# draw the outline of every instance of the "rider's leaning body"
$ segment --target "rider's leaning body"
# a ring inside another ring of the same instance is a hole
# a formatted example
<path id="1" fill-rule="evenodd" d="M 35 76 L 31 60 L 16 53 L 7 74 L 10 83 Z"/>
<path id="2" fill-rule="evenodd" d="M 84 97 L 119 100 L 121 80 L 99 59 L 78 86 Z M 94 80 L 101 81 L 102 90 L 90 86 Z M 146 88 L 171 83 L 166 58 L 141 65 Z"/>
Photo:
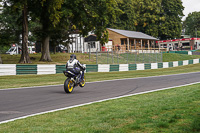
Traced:
<path id="1" fill-rule="evenodd" d="M 82 71 L 86 68 L 76 59 L 76 55 L 75 54 L 71 54 L 73 55 L 70 55 L 70 59 L 67 61 L 66 66 L 66 71 L 68 71 L 72 72 L 77 75 L 78 79 L 79 79 L 82 74 L 84 71 Z M 82 79 L 84 77 L 81 77 L 81 81 Z M 80 80 L 79 82 L 81 82 Z"/>

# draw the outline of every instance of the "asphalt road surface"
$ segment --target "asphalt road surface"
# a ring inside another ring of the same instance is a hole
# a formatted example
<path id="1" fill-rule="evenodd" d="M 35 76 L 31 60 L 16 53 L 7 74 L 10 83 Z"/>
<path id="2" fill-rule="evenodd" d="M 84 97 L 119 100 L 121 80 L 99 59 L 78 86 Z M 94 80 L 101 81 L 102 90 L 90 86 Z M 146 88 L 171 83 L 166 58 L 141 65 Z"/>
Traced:
<path id="1" fill-rule="evenodd" d="M 18 89 L 14 89 L 0 90 L 0 122 L 11 119 L 33 114 L 71 106 L 76 105 L 92 102 L 105 99 L 126 95 L 153 90 L 182 85 L 196 82 L 200 82 L 200 71 L 195 73 L 184 74 L 178 75 L 174 75 L 142 78 L 128 79 L 100 82 L 86 83 L 86 86 L 83 88 L 78 87 L 74 89 L 73 93 L 67 94 L 64 92 L 63 85 L 53 86 L 26 88 Z"/>

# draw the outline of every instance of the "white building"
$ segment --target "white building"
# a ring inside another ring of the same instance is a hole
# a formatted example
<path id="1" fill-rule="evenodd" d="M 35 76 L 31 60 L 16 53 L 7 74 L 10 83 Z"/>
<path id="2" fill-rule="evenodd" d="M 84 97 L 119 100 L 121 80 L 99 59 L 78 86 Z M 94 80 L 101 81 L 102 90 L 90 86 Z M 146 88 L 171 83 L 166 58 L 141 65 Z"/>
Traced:
<path id="1" fill-rule="evenodd" d="M 85 52 L 89 52 L 104 51 L 112 51 L 112 40 L 109 40 L 107 44 L 106 42 L 104 46 L 103 47 L 100 43 L 100 41 L 97 41 L 97 39 L 96 35 L 92 34 L 88 36 L 87 36 L 84 41 L 84 50 Z"/>
<path id="2" fill-rule="evenodd" d="M 69 52 L 72 53 L 77 52 L 84 53 L 84 44 L 83 46 L 84 42 L 84 37 L 78 34 L 73 34 L 69 35 L 71 42 L 70 44 L 69 42 L 69 48 L 70 46 Z"/>

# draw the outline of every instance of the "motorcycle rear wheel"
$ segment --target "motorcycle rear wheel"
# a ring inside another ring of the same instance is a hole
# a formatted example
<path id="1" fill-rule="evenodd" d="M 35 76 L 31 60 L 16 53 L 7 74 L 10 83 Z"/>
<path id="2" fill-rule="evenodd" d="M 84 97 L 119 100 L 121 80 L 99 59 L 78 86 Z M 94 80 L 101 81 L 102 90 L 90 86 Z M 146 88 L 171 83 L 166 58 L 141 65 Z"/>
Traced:
<path id="1" fill-rule="evenodd" d="M 73 81 L 69 78 L 67 78 L 64 83 L 64 90 L 66 93 L 70 93 L 73 92 L 74 86 L 74 85 Z"/>

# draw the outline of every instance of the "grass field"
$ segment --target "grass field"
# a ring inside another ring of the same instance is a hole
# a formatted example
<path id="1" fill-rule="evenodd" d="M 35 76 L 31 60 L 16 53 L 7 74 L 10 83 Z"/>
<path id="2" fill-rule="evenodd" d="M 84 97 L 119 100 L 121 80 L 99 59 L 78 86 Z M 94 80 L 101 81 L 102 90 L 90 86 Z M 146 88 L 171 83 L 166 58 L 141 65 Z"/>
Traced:
<path id="1" fill-rule="evenodd" d="M 163 132 L 170 133 L 200 133 L 200 84 L 189 86 L 145 94 L 112 100 L 107 101 L 84 106 L 42 115 L 31 117 L 24 119 L 18 120 L 0 125 L 0 132 L 11 133 L 34 132 L 49 133 L 53 132 L 66 133 L 70 132 L 79 133 L 123 133 L 151 133 Z"/>
<path id="2" fill-rule="evenodd" d="M 51 54 L 52 62 L 43 62 L 39 61 L 41 56 L 40 52 L 36 54 L 31 54 L 29 55 L 33 64 L 66 64 L 66 63 L 70 56 L 70 54 L 66 53 L 61 53 Z M 180 54 L 168 53 L 164 53 L 163 56 L 163 62 L 176 61 L 186 60 L 200 58 L 200 55 L 188 55 Z M 78 60 L 83 64 L 96 64 L 96 56 L 95 54 L 91 54 L 90 59 L 89 61 L 89 54 L 76 53 L 77 57 Z M 157 55 L 150 55 L 148 54 L 145 56 L 141 54 L 136 56 L 137 58 L 136 63 L 143 63 L 144 61 L 147 63 L 154 62 L 158 61 L 159 63 L 161 60 L 160 56 L 158 54 L 158 57 L 154 57 Z M 1 55 L 3 62 L 3 64 L 18 64 L 19 60 L 21 55 L 11 55 L 3 54 Z M 118 61 L 117 60 L 116 54 L 113 59 L 115 64 L 118 62 L 119 62 L 119 64 L 127 63 L 127 54 L 121 54 L 120 53 Z M 101 53 L 98 57 L 98 62 L 102 64 L 106 64 L 107 62 L 107 55 L 101 56 L 100 57 Z M 129 54 L 128 63 L 135 63 L 135 55 L 133 54 Z M 109 54 L 109 58 L 108 63 L 111 64 L 112 64 L 112 58 Z M 156 58 L 158 59 L 155 59 Z"/>

